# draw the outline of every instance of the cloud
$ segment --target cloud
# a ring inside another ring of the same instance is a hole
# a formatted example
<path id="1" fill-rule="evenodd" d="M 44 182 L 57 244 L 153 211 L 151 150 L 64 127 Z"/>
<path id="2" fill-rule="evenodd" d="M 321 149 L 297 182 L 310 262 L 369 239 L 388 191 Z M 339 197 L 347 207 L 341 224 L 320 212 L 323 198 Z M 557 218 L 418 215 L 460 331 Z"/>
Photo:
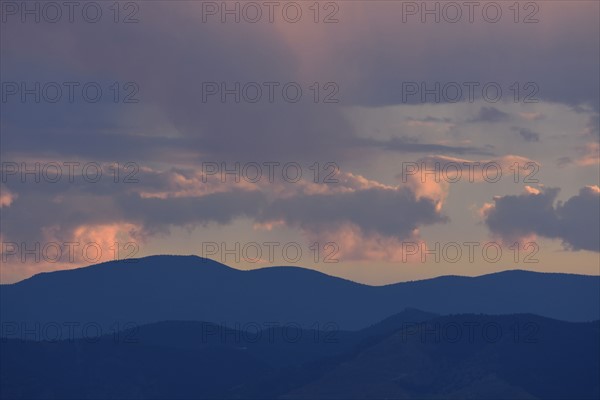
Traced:
<path id="1" fill-rule="evenodd" d="M 486 204 L 481 210 L 485 223 L 492 233 L 508 241 L 516 240 L 534 235 L 554 239 L 561 239 L 565 247 L 571 250 L 579 250 L 600 251 L 600 188 L 596 186 L 587 186 L 579 190 L 579 194 L 572 197 L 563 203 L 556 203 L 556 199 L 559 192 L 559 188 L 544 188 L 538 189 L 527 187 L 525 193 L 518 195 L 496 196 L 494 202 Z"/>
<path id="2" fill-rule="evenodd" d="M 5 36 L 15 39 L 3 44 L 3 80 L 34 81 L 102 80 L 108 85 L 113 81 L 135 80 L 140 88 L 140 104 L 70 104 L 36 107 L 36 118 L 29 118 L 33 111 L 32 104 L 5 104 L 6 127 L 21 129 L 5 142 L 8 150 L 48 151 L 91 158 L 128 158 L 131 162 L 166 157 L 171 160 L 182 154 L 199 153 L 217 158 L 244 158 L 251 154 L 257 159 L 318 157 L 315 151 L 337 161 L 354 157 L 354 153 L 340 143 L 354 138 L 356 134 L 340 113 L 340 106 L 402 104 L 402 84 L 407 81 L 420 83 L 479 82 L 478 93 L 485 82 L 498 82 L 504 90 L 503 100 L 513 100 L 512 86 L 516 79 L 523 98 L 530 92 L 523 87 L 533 78 L 540 89 L 539 98 L 572 104 L 598 104 L 598 88 L 597 5 L 592 4 L 567 12 L 553 3 L 544 7 L 544 20 L 553 22 L 553 30 L 544 29 L 545 24 L 514 24 L 507 17 L 493 26 L 506 40 L 489 46 L 490 25 L 481 20 L 465 29 L 456 29 L 454 24 L 397 23 L 401 4 L 383 4 L 373 7 L 349 3 L 340 8 L 345 20 L 337 24 L 311 24 L 310 18 L 296 25 L 283 23 L 235 24 L 201 23 L 202 5 L 190 2 L 177 7 L 156 2 L 143 5 L 143 20 L 138 24 L 93 24 L 57 24 L 49 31 L 46 24 L 4 24 Z M 273 104 L 202 102 L 202 81 L 227 82 L 302 82 L 305 102 L 290 104 L 280 101 Z M 310 87 L 315 81 L 322 84 L 333 81 L 338 85 L 340 104 L 314 103 Z M 505 115 L 491 106 L 482 109 L 476 119 L 492 123 Z M 529 57 L 532 45 L 539 49 L 538 57 Z M 390 142 L 386 148 L 398 148 L 398 143 Z M 469 50 L 460 44 L 468 41 L 472 44 Z M 511 63 L 514 59 L 524 60 L 518 65 Z M 568 85 L 561 76 L 571 76 Z M 133 48 L 138 56 L 130 57 Z"/>
<path id="3" fill-rule="evenodd" d="M 404 177 L 401 175 L 397 176 L 404 180 L 411 177 L 420 178 L 420 182 L 469 182 L 473 183 L 490 182 L 495 182 L 511 171 L 516 163 L 521 168 L 527 169 L 532 164 L 540 165 L 540 163 L 524 157 L 509 154 L 504 156 L 490 159 L 471 160 L 439 155 L 423 157 L 416 161 L 415 170 L 410 172 L 408 167 L 403 171 Z M 427 173 L 434 170 L 438 174 Z M 533 178 L 533 172 L 531 178 Z"/>
<path id="4" fill-rule="evenodd" d="M 545 119 L 546 117 L 545 115 L 539 112 L 519 112 L 518 115 L 523 119 L 527 121 L 539 121 Z"/>
<path id="5" fill-rule="evenodd" d="M 347 222 L 324 228 L 317 231 L 312 230 L 305 232 L 308 242 L 312 243 L 316 242 L 324 246 L 326 253 L 341 261 L 366 261 L 371 262 L 375 261 L 401 263 L 421 261 L 419 253 L 414 251 L 416 245 L 421 249 L 426 249 L 426 244 L 419 236 L 417 229 L 410 236 L 402 239 L 394 236 L 388 236 L 377 233 L 367 233 L 354 223 Z"/>
<path id="6" fill-rule="evenodd" d="M 451 123 L 452 119 L 447 117 L 441 118 L 430 116 L 429 115 L 424 118 L 419 118 L 407 117 L 407 120 L 410 121 L 429 122 L 438 123 Z"/>
<path id="7" fill-rule="evenodd" d="M 439 214 L 435 201 L 429 198 L 418 198 L 413 191 L 407 188 L 396 187 L 391 189 L 383 188 L 370 188 L 358 191 L 300 196 L 284 199 L 277 199 L 268 206 L 261 215 L 261 222 L 278 221 L 284 221 L 289 226 L 293 226 L 309 232 L 317 232 L 321 230 L 330 230 L 348 223 L 355 225 L 362 232 L 368 235 L 375 234 L 402 239 L 412 237 L 414 232 L 419 226 L 445 222 L 447 219 Z"/>
<path id="8" fill-rule="evenodd" d="M 518 132 L 518 133 L 522 138 L 524 140 L 527 142 L 539 142 L 540 137 L 539 133 L 535 132 L 530 129 L 526 128 L 512 127 L 511 130 Z"/>
<path id="9" fill-rule="evenodd" d="M 579 156 L 575 161 L 577 165 L 582 166 L 594 166 L 600 163 L 600 142 L 590 142 L 581 147 L 577 148 L 577 151 Z"/>
<path id="10" fill-rule="evenodd" d="M 257 227 L 270 228 L 285 226 L 296 228 L 302 234 L 322 237 L 325 232 L 341 235 L 352 243 L 370 243 L 368 253 L 362 253 L 359 247 L 352 249 L 349 244 L 346 250 L 355 257 L 366 257 L 366 254 L 389 254 L 395 250 L 382 248 L 404 239 L 414 240 L 420 226 L 446 222 L 447 218 L 441 215 L 441 204 L 448 191 L 436 185 L 432 187 L 417 181 L 411 181 L 402 186 L 387 185 L 353 173 L 338 171 L 334 176 L 337 183 L 315 183 L 312 176 L 306 176 L 296 183 L 277 178 L 272 182 L 266 177 L 257 183 L 249 183 L 243 178 L 238 182 L 231 176 L 224 182 L 219 174 L 207 175 L 196 169 L 170 168 L 163 171 L 141 166 L 136 176 L 139 181 L 131 184 L 115 183 L 110 173 L 97 183 L 69 182 L 67 177 L 55 183 L 21 183 L 19 178 L 8 183 L 19 187 L 21 198 L 2 214 L 5 239 L 12 242 L 43 243 L 54 241 L 62 243 L 82 239 L 107 243 L 119 234 L 126 239 L 144 243 L 150 236 L 168 234 L 174 226 L 190 229 L 200 226 L 232 224 L 236 219 L 245 218 L 255 222 Z M 36 224 L 23 224 L 29 220 Z M 109 172 L 108 165 L 103 170 Z"/>
<path id="11" fill-rule="evenodd" d="M 265 200 L 265 196 L 258 190 L 251 190 L 242 184 L 219 184 L 215 182 L 203 183 L 197 175 L 186 172 L 171 170 L 162 172 L 141 168 L 137 177 L 140 182 L 128 184 L 122 182 L 114 183 L 110 175 L 96 183 L 69 183 L 67 177 L 56 183 L 10 183 L 19 189 L 19 200 L 12 203 L 10 207 L 2 209 L 2 226 L 5 240 L 17 242 L 46 242 L 50 240 L 69 241 L 80 227 L 121 224 L 134 224 L 140 237 L 169 231 L 172 226 L 191 227 L 213 223 L 227 224 L 239 217 L 257 215 Z"/>
<path id="12" fill-rule="evenodd" d="M 595 139 L 600 140 L 600 117 L 599 113 L 594 115 L 590 116 L 588 123 L 586 127 L 585 134 L 588 136 L 590 136 Z"/>
<path id="13" fill-rule="evenodd" d="M 464 121 L 486 122 L 490 131 L 514 124 L 512 116 L 533 131 L 520 133 L 524 140 L 535 140 L 539 124 L 554 123 L 556 115 L 543 107 L 523 104 L 522 100 L 532 92 L 525 86 L 534 80 L 540 102 L 555 101 L 590 113 L 598 111 L 598 4 L 592 1 L 577 8 L 545 3 L 540 24 L 516 24 L 508 17 L 493 25 L 480 20 L 459 30 L 456 24 L 398 23 L 402 2 L 382 2 L 376 6 L 362 2 L 340 2 L 340 24 L 314 24 L 310 15 L 300 23 L 201 23 L 202 2 L 183 2 L 176 7 L 166 2 L 143 2 L 140 24 L 114 24 L 110 17 L 97 24 L 76 23 L 42 24 L 10 22 L 2 26 L 2 63 L 3 82 L 101 82 L 105 95 L 101 102 L 92 104 L 83 101 L 55 103 L 10 101 L 2 105 L 2 160 L 40 159 L 132 163 L 140 165 L 138 185 L 113 185 L 108 178 L 96 184 L 7 185 L 0 198 L 5 240 L 34 241 L 51 234 L 67 241 L 77 232 L 109 237 L 104 226 L 135 226 L 136 236 L 167 232 L 171 227 L 231 224 L 238 218 L 248 218 L 259 224 L 285 224 L 313 234 L 324 228 L 338 232 L 350 243 L 364 243 L 370 254 L 385 254 L 395 240 L 416 235 L 417 227 L 442 221 L 441 210 L 448 188 L 412 179 L 402 189 L 362 177 L 359 170 L 338 175 L 341 184 L 331 186 L 302 181 L 296 184 L 224 184 L 211 177 L 205 183 L 200 168 L 201 161 L 298 161 L 360 165 L 378 179 L 396 168 L 398 156 L 415 153 L 452 163 L 448 156 L 502 160 L 515 152 L 513 143 L 499 144 L 479 126 Z M 276 102 L 223 101 L 219 94 L 203 102 L 203 82 L 207 81 L 227 84 L 277 81 Z M 436 103 L 436 95 L 427 95 L 424 105 L 420 93 L 411 98 L 421 110 L 402 100 L 404 82 L 423 84 L 429 89 L 452 82 L 477 82 L 475 105 L 464 97 L 457 105 Z M 374 110 L 385 104 L 400 115 L 379 138 L 368 133 L 373 121 L 360 130 L 346 114 L 361 105 Z M 580 153 L 552 155 L 553 159 L 566 155 L 581 165 L 597 165 L 598 117 L 590 118 Z M 110 86 L 134 81 L 139 87 L 139 104 L 114 103 Z M 280 90 L 287 81 L 300 83 L 304 94 L 299 104 L 283 101 Z M 484 103 L 481 90 L 486 82 L 497 82 L 503 89 L 501 103 Z M 323 103 L 327 83 L 335 83 L 337 103 Z M 519 88 L 519 104 L 508 105 L 515 96 L 514 88 Z M 318 83 L 320 99 L 315 101 L 314 82 Z M 470 195 L 461 192 L 458 202 Z M 561 133 L 568 130 L 556 124 Z"/>
<path id="14" fill-rule="evenodd" d="M 15 200 L 18 196 L 16 193 L 12 193 L 9 189 L 3 186 L 5 185 L 0 185 L 0 208 L 7 207 L 9 207 Z"/>
<path id="15" fill-rule="evenodd" d="M 246 217 L 251 217 L 257 214 L 266 201 L 264 195 L 257 191 L 234 190 L 226 193 L 216 193 L 198 197 L 180 197 L 164 199 L 152 198 L 142 199 L 136 196 L 121 197 L 119 203 L 119 207 L 126 212 L 129 218 L 134 221 L 139 221 L 147 232 L 154 233 L 168 230 L 170 226 L 191 227 L 212 223 L 223 224 L 230 224 L 235 218 Z"/>
<path id="16" fill-rule="evenodd" d="M 576 147 L 575 150 L 577 154 L 576 158 L 570 157 L 560 157 L 556 162 L 559 167 L 563 167 L 571 165 L 574 165 L 582 167 L 597 166 L 600 162 L 600 142 L 589 142 L 581 146 Z"/>
<path id="17" fill-rule="evenodd" d="M 472 122 L 480 122 L 493 123 L 502 122 L 510 120 L 510 115 L 494 107 L 490 107 L 484 106 L 486 107 L 481 107 L 477 115 L 467 121 Z"/>
<path id="18" fill-rule="evenodd" d="M 418 139 L 405 137 L 394 137 L 390 139 L 384 140 L 369 138 L 356 138 L 350 142 L 355 143 L 357 146 L 379 148 L 384 150 L 405 153 L 431 153 L 454 154 L 494 155 L 494 153 L 488 149 L 479 147 L 469 146 L 452 146 L 440 144 L 428 143 L 420 143 Z"/>
<path id="19" fill-rule="evenodd" d="M 597 186 L 586 186 L 580 190 L 578 195 L 572 197 L 563 204 L 557 207 L 557 215 L 560 222 L 561 220 L 561 238 L 574 250 L 582 249 L 596 251 L 600 251 L 600 236 L 599 232 L 600 228 L 600 188 Z"/>

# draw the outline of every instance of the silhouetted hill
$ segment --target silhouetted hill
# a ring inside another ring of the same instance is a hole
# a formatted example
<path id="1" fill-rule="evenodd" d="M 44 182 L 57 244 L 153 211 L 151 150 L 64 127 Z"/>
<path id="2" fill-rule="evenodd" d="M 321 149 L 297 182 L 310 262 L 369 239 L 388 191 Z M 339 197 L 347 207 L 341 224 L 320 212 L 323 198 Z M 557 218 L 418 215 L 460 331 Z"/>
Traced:
<path id="1" fill-rule="evenodd" d="M 300 268 L 276 268 L 254 271 L 239 271 L 213 261 L 196 257 L 155 256 L 140 259 L 135 262 L 111 262 L 80 269 L 41 274 L 13 285 L 5 285 L 0 288 L 2 319 L 6 321 L 25 321 L 46 322 L 79 321 L 82 325 L 86 323 L 98 323 L 105 327 L 132 321 L 138 324 L 168 320 L 187 320 L 208 321 L 223 324 L 260 324 L 271 322 L 302 324 L 306 328 L 336 322 L 338 314 L 345 326 L 361 326 L 368 308 L 354 295 L 373 288 Z"/>
<path id="2" fill-rule="evenodd" d="M 166 321 L 114 332 L 98 338 L 52 341 L 23 341 L 19 339 L 3 339 L 0 343 L 0 398 L 109 398 L 186 398 L 236 396 L 246 397 L 255 392 L 261 397 L 280 394 L 297 385 L 308 382 L 312 371 L 305 371 L 301 366 L 348 354 L 353 354 L 375 335 L 386 336 L 402 328 L 403 324 L 425 321 L 435 315 L 415 310 L 408 310 L 363 331 L 305 330 L 291 326 L 274 326 L 261 330 L 243 331 L 209 323 L 192 321 Z"/>
<path id="3" fill-rule="evenodd" d="M 381 286 L 367 286 L 302 268 L 280 267 L 248 271 L 236 270 L 214 261 L 192 256 L 154 256 L 128 262 L 124 261 L 110 262 L 79 269 L 40 274 L 18 283 L 0 286 L 0 307 L 2 322 L 19 331 L 38 323 L 42 328 L 50 323 L 65 324 L 73 321 L 81 325 L 73 332 L 78 333 L 85 324 L 100 325 L 104 333 L 130 322 L 138 325 L 169 320 L 207 321 L 228 326 L 238 324 L 243 330 L 245 325 L 270 323 L 297 324 L 307 329 L 320 329 L 327 324 L 342 329 L 360 329 L 377 322 L 408 306 L 443 314 L 469 312 L 498 314 L 509 313 L 531 313 L 569 321 L 586 321 L 598 319 L 600 312 L 600 277 L 589 276 L 511 271 L 471 278 L 452 276 Z M 7 336 L 5 328 L 1 334 Z"/>
<path id="4" fill-rule="evenodd" d="M 471 314 L 439 317 L 422 324 L 410 325 L 332 368 L 310 383 L 289 392 L 282 398 L 389 399 L 598 399 L 600 395 L 600 322 L 582 323 L 569 323 L 531 315 L 493 316 Z"/>
<path id="5" fill-rule="evenodd" d="M 497 316 L 466 314 L 441 317 L 411 309 L 404 311 L 361 331 L 333 331 L 296 330 L 274 327 L 261 331 L 241 331 L 209 323 L 190 321 L 160 322 L 106 335 L 94 341 L 84 339 L 43 342 L 3 339 L 0 343 L 0 398 L 175 398 L 410 398 L 567 399 L 597 398 L 599 393 L 599 348 L 600 322 L 570 323 L 525 314 Z"/>

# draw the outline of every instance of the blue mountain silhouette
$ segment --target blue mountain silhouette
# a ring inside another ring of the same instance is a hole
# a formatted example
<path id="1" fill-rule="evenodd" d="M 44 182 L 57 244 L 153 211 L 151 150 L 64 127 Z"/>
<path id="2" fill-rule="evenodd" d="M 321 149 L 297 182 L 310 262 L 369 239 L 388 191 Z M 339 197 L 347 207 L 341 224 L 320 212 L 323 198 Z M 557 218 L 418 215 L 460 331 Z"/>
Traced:
<path id="1" fill-rule="evenodd" d="M 293 399 L 297 398 L 498 399 L 597 399 L 600 393 L 600 341 L 600 321 L 581 323 L 564 322 L 528 314 L 496 315 L 467 314 L 440 316 L 415 310 L 406 310 L 361 331 L 339 331 L 332 337 L 314 330 L 299 330 L 291 341 L 280 327 L 269 328 L 267 332 L 245 332 L 205 322 L 169 321 L 147 325 L 120 332 L 118 341 L 112 333 L 92 342 L 82 339 L 53 342 L 6 339 L 0 341 L 0 398 L 53 398 L 70 399 L 93 398 L 139 398 L 162 399 L 222 398 Z M 466 327 L 474 328 L 471 336 Z"/>
<path id="2" fill-rule="evenodd" d="M 476 277 L 449 276 L 382 286 L 370 286 L 296 267 L 272 267 L 249 271 L 237 270 L 217 262 L 193 256 L 153 256 L 134 260 L 109 262 L 78 269 L 39 274 L 18 283 L 0 286 L 0 317 L 3 323 L 26 324 L 62 323 L 73 321 L 98 324 L 108 330 L 129 322 L 139 325 L 170 320 L 210 322 L 232 327 L 266 323 L 293 324 L 308 329 L 319 329 L 327 324 L 343 330 L 357 330 L 378 322 L 404 308 L 411 307 L 442 314 L 459 313 L 475 313 L 498 314 L 527 313 L 568 321 L 589 321 L 600 319 L 600 277 L 566 274 L 542 273 L 514 270 Z"/>

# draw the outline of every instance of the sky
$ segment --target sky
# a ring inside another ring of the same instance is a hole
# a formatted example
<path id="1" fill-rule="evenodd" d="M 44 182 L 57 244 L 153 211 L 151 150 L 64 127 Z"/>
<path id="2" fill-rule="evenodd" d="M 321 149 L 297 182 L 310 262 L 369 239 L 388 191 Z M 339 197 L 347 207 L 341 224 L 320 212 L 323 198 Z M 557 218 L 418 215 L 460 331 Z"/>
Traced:
<path id="1" fill-rule="evenodd" d="M 78 267 L 104 261 L 158 254 L 192 254 L 209 257 L 241 270 L 292 264 L 361 282 L 377 285 L 444 275 L 478 275 L 511 269 L 600 275 L 600 77 L 600 4 L 596 1 L 478 2 L 430 2 L 378 1 L 215 2 L 181 1 L 48 3 L 2 1 L 0 12 L 0 71 L 2 86 L 0 118 L 0 199 L 1 283 L 13 283 L 41 272 Z"/>

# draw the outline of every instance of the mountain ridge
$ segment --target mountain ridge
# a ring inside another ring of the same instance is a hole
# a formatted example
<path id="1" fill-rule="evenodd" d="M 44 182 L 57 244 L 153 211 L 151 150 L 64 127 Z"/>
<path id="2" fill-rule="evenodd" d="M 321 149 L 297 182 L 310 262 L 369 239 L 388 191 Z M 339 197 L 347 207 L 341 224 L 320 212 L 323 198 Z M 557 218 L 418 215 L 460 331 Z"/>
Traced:
<path id="1" fill-rule="evenodd" d="M 474 314 L 438 315 L 414 309 L 406 309 L 371 327 L 352 332 L 338 331 L 331 342 L 325 331 L 303 330 L 301 335 L 285 336 L 285 327 L 273 327 L 257 336 L 256 332 L 196 321 L 163 321 L 104 336 L 95 342 L 83 339 L 48 342 L 8 339 L 0 342 L 3 350 L 0 362 L 0 396 L 8 398 L 107 398 L 109 394 L 121 398 L 282 398 L 401 398 L 406 399 L 441 398 L 490 399 L 505 398 L 532 399 L 597 398 L 600 391 L 598 378 L 599 360 L 593 356 L 599 349 L 600 321 L 581 323 L 564 322 L 534 315 L 478 315 Z M 502 328 L 488 332 L 486 326 Z M 454 334 L 456 327 L 460 327 L 462 335 Z"/>
<path id="2" fill-rule="evenodd" d="M 272 267 L 246 271 L 238 270 L 214 261 L 192 256 L 155 256 L 140 259 L 132 263 L 122 261 L 100 264 L 83 268 L 40 274 L 27 280 L 0 288 L 0 319 L 4 322 L 43 323 L 76 321 L 94 323 L 104 326 L 132 321 L 139 325 L 164 320 L 200 320 L 210 322 L 233 321 L 245 323 L 276 321 L 296 323 L 303 327 L 333 322 L 341 329 L 359 329 L 377 322 L 407 307 L 443 314 L 467 313 L 504 314 L 528 313 L 565 321 L 587 321 L 600 319 L 600 277 L 591 276 L 512 271 L 476 277 L 449 276 L 377 286 L 371 286 L 299 267 Z"/>
<path id="3" fill-rule="evenodd" d="M 201 265 L 213 267 L 218 267 L 233 272 L 250 273 L 288 271 L 308 273 L 312 273 L 353 283 L 370 287 L 384 287 L 408 283 L 425 282 L 440 279 L 472 279 L 502 275 L 516 274 L 527 275 L 566 276 L 589 277 L 597 277 L 600 281 L 600 275 L 591 275 L 562 272 L 546 272 L 518 269 L 508 269 L 474 276 L 466 275 L 443 275 L 427 278 L 403 281 L 393 282 L 380 285 L 374 285 L 345 278 L 309 268 L 298 266 L 275 265 L 247 270 L 238 269 L 221 262 L 212 259 L 194 255 L 172 255 L 162 254 L 124 260 L 113 260 L 70 269 L 65 269 L 43 272 L 38 273 L 20 281 L 6 284 L 0 284 L 0 287 L 16 285 L 35 279 L 46 277 L 68 272 L 81 272 L 93 270 L 97 270 L 101 268 L 120 266 L 133 266 L 137 264 L 141 261 L 178 258 L 198 261 Z"/>

